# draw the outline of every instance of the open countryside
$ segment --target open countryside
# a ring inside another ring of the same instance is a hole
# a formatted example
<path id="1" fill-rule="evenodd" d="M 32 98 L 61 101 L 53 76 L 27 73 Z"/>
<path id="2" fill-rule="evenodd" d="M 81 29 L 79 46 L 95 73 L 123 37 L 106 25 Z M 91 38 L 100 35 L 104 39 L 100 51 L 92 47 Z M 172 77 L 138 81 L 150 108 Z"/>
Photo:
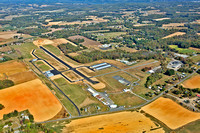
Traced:
<path id="1" fill-rule="evenodd" d="M 0 122 L 0 133 L 70 133 L 74 132 L 81 133 L 112 132 L 149 133 L 171 133 L 178 132 L 198 133 L 200 130 L 200 66 L 200 24 L 200 3 L 195 1 L 187 0 L 172 1 L 168 0 L 129 0 L 123 1 L 109 0 L 105 1 L 95 0 L 91 1 L 63 0 L 56 1 L 48 0 L 27 1 L 17 0 L 1 0 L 0 5 Z"/>

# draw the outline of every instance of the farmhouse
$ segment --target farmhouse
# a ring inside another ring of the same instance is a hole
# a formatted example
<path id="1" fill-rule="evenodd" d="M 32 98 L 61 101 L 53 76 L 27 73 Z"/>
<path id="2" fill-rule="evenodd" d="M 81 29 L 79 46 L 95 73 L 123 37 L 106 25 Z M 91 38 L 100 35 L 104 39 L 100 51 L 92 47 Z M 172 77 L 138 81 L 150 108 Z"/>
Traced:
<path id="1" fill-rule="evenodd" d="M 100 48 L 100 49 L 105 50 L 112 49 L 112 44 L 103 44 L 105 45 L 101 45 Z"/>

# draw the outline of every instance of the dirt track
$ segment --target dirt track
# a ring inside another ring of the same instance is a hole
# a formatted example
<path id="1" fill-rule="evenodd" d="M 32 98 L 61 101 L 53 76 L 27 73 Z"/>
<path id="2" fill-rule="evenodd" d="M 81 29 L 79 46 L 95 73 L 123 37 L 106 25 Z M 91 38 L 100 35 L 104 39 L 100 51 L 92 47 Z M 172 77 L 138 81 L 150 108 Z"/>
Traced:
<path id="1" fill-rule="evenodd" d="M 39 122 L 51 119 L 52 118 L 62 109 L 62 106 L 56 98 L 51 92 L 39 79 L 37 79 L 27 82 L 8 88 L 1 90 L 0 91 L 0 103 L 4 105 L 5 107 L 4 109 L 0 111 L 0 119 L 4 118 L 3 117 L 3 114 L 6 114 L 11 112 L 15 110 L 22 111 L 28 109 L 32 115 L 33 115 L 36 122 Z"/>
<path id="2" fill-rule="evenodd" d="M 179 105 L 170 99 L 161 97 L 160 98 L 144 107 L 141 109 L 143 110 L 147 113 L 151 115 L 157 119 L 161 121 L 165 124 L 170 128 L 172 129 L 176 129 L 185 125 L 193 121 L 200 119 L 200 113 L 198 113 L 192 112 Z"/>

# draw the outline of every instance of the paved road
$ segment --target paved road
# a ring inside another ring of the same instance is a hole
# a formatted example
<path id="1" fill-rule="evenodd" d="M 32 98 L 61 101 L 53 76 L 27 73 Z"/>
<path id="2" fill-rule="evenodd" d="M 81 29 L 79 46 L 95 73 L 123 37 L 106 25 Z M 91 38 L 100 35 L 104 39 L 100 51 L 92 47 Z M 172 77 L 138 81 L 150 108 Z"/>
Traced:
<path id="1" fill-rule="evenodd" d="M 94 81 L 86 76 L 79 71 L 75 69 L 77 68 L 75 68 L 71 67 L 71 66 L 62 60 L 52 53 L 43 47 L 41 45 L 40 48 L 55 59 L 59 62 L 66 66 L 71 70 L 72 70 L 79 75 L 85 79 L 89 82 L 93 84 L 99 83 L 96 81 Z"/>
<path id="2" fill-rule="evenodd" d="M 94 76 L 89 77 L 89 78 L 93 78 L 106 75 L 118 72 L 123 71 L 124 71 L 135 68 L 142 66 L 148 65 L 159 62 L 157 61 L 153 61 L 155 62 L 152 62 L 144 64 L 131 67 L 123 69 L 122 69 L 115 71 L 102 74 Z"/>
<path id="3" fill-rule="evenodd" d="M 164 94 L 166 92 L 163 92 L 161 93 L 152 99 L 143 104 L 136 106 L 128 108 L 117 108 L 117 109 L 104 112 L 97 113 L 88 115 L 78 116 L 73 117 L 69 118 L 62 118 L 60 119 L 47 121 L 41 122 L 39 123 L 45 123 L 54 122 L 66 120 L 80 118 L 92 116 L 98 115 L 111 113 L 114 112 L 129 110 L 131 110 L 135 109 L 140 108 L 150 103 L 158 98 Z M 168 91 L 172 89 L 175 86 L 181 83 L 196 73 L 197 72 L 193 72 L 193 73 L 189 75 L 177 83 L 173 86 L 167 89 Z"/>

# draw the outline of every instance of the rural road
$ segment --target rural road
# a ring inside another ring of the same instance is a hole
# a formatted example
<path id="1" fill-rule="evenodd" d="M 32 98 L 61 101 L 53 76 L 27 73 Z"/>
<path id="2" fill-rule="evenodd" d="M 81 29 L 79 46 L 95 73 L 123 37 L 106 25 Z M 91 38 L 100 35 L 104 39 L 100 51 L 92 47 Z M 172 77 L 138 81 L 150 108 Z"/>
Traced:
<path id="1" fill-rule="evenodd" d="M 114 110 L 110 110 L 105 112 L 101 112 L 93 114 L 85 115 L 81 115 L 81 114 L 78 108 L 69 97 L 66 96 L 64 92 L 62 92 L 62 90 L 53 82 L 49 79 L 52 84 L 54 84 L 54 87 L 55 85 L 57 89 L 59 89 L 62 94 L 70 100 L 77 109 L 78 113 L 79 111 L 79 116 L 73 116 L 69 118 L 65 118 L 54 120 L 47 121 L 41 122 L 39 123 L 44 123 L 60 121 L 65 120 L 71 119 L 80 118 L 91 116 L 93 116 L 97 115 L 110 113 L 120 111 L 130 110 L 143 107 L 144 106 L 150 103 L 158 98 L 164 94 L 166 92 L 163 92 L 158 95 L 150 100 L 143 99 L 148 102 L 145 103 L 137 106 L 136 106 L 128 108 L 124 109 L 126 108 L 118 108 Z M 107 73 L 94 76 L 90 77 L 89 78 L 84 75 L 82 73 L 81 73 L 80 75 L 78 71 L 74 68 L 73 68 L 63 61 L 50 52 L 44 48 L 40 46 L 41 49 L 43 49 L 43 51 L 51 56 L 61 63 L 68 67 L 68 68 L 72 70 L 78 74 L 81 76 L 81 75 L 81 74 L 82 74 L 84 76 L 81 77 L 86 77 L 87 78 L 83 78 L 87 80 L 89 79 L 90 82 L 91 79 L 90 78 L 101 76 L 114 73 L 116 72 L 123 71 L 135 68 L 142 66 L 143 66 L 159 62 L 157 61 L 156 61 L 140 65 L 127 68 Z M 177 83 L 175 84 L 171 87 L 167 89 L 168 91 L 172 89 L 175 85 L 179 84 L 184 81 L 195 73 L 194 71 L 193 73 L 189 75 Z M 137 78 L 139 82 L 141 80 Z M 136 96 L 138 96 L 137 93 Z"/>
<path id="2" fill-rule="evenodd" d="M 115 110 L 112 110 L 104 112 L 97 113 L 88 115 L 77 116 L 69 118 L 64 118 L 53 120 L 52 120 L 41 122 L 39 123 L 45 123 L 54 122 L 66 120 L 79 118 L 83 118 L 86 117 L 99 115 L 111 113 L 121 111 L 131 110 L 135 109 L 140 108 L 150 103 L 163 95 L 165 92 L 163 92 L 161 93 L 152 99 L 147 101 L 146 103 L 136 106 L 128 108 L 119 108 Z M 168 89 L 168 91 L 174 88 L 174 86 L 175 86 L 181 83 L 196 73 L 196 71 L 194 72 L 178 82 L 178 83 L 175 84 L 171 87 L 166 90 L 167 91 Z"/>
<path id="3" fill-rule="evenodd" d="M 79 109 L 77 105 L 63 92 L 51 79 L 47 78 L 62 94 L 73 104 L 77 111 L 79 116 L 81 116 L 80 110 Z M 54 68 L 56 70 L 54 67 L 45 60 L 41 59 L 36 55 L 34 54 L 35 50 L 33 50 L 32 53 L 32 55 L 36 57 L 38 60 L 42 60 L 46 62 L 48 65 L 52 66 L 52 68 Z M 33 66 L 35 67 L 46 77 L 42 71 L 31 61 L 29 62 L 32 63 Z M 62 76 L 64 76 L 63 74 Z"/>

